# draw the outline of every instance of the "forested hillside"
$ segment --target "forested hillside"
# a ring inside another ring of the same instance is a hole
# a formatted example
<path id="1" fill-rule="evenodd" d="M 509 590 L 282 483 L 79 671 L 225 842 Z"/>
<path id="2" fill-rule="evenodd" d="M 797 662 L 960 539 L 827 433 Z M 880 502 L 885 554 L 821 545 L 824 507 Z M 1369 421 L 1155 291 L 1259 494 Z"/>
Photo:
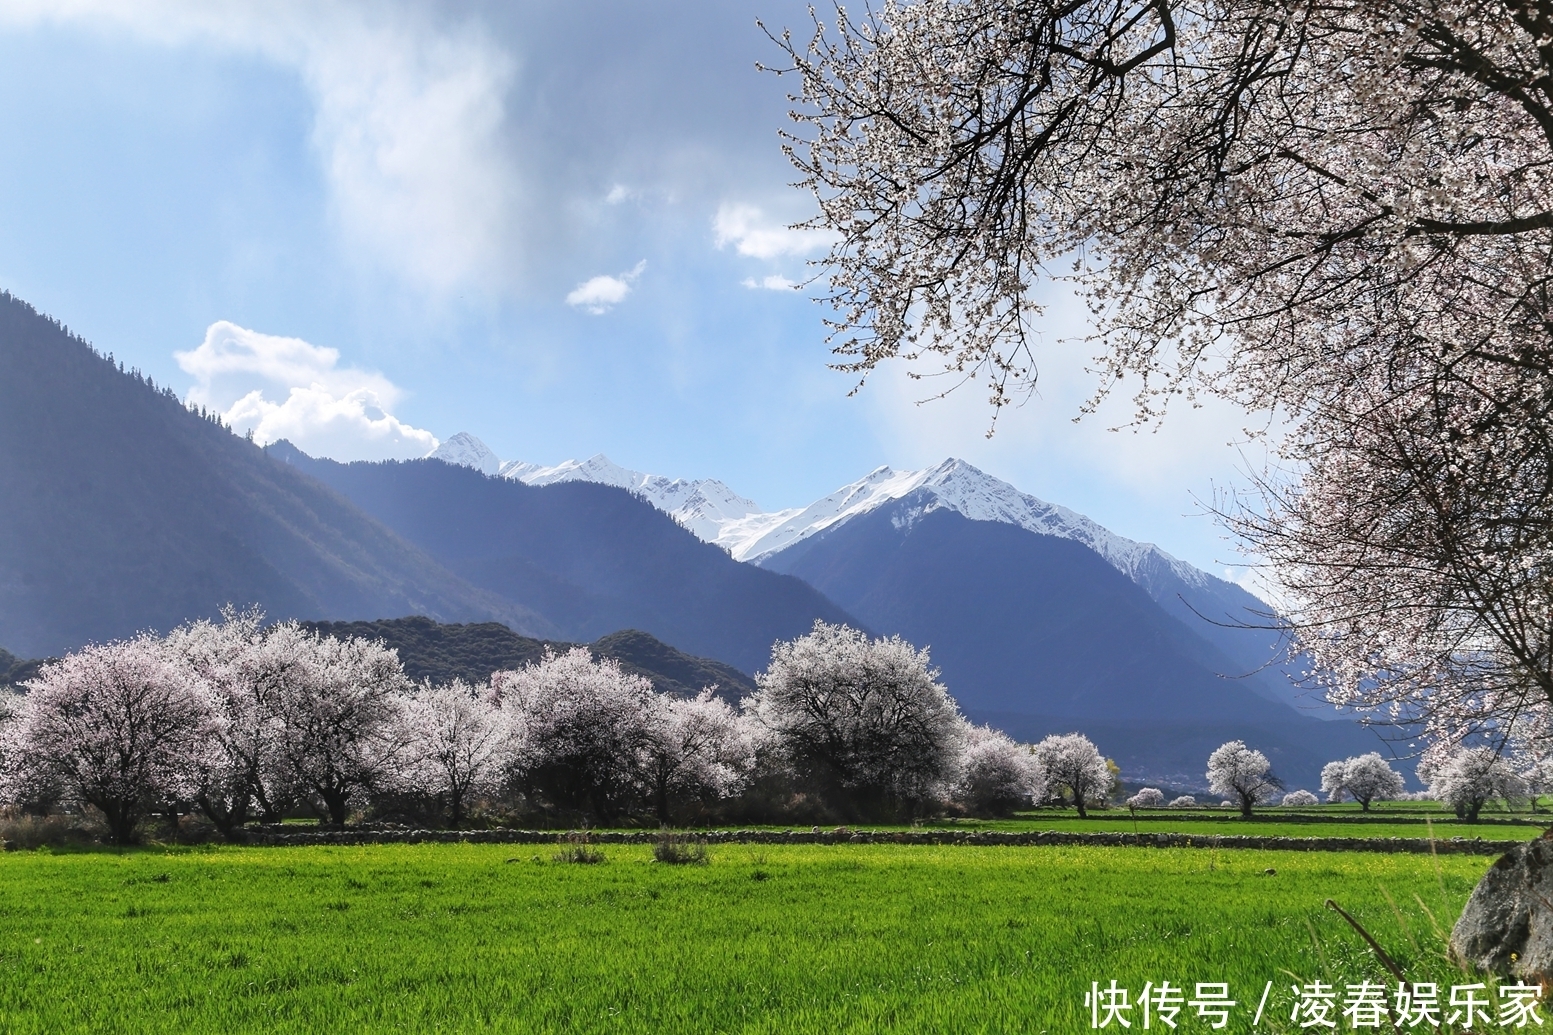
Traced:
<path id="1" fill-rule="evenodd" d="M 0 647 L 0 688 L 17 685 L 33 677 L 44 662 L 43 659 L 25 659 L 19 658 Z"/>
<path id="2" fill-rule="evenodd" d="M 273 618 L 363 618 L 420 613 L 446 620 L 499 620 L 540 636 L 554 631 L 536 616 L 455 576 L 331 491 L 210 420 L 190 411 L 169 391 L 159 389 L 9 294 L 0 294 L 0 642 L 19 654 L 35 657 L 208 615 L 227 603 L 260 605 Z"/>
<path id="3" fill-rule="evenodd" d="M 378 640 L 396 650 L 407 675 L 415 681 L 449 682 L 456 677 L 472 683 L 487 679 L 493 671 L 518 668 L 541 660 L 547 647 L 559 653 L 576 645 L 568 642 L 540 640 L 519 635 L 499 623 L 441 624 L 420 616 L 400 619 L 352 622 L 312 622 L 305 625 L 327 635 Z M 626 671 L 649 678 L 660 691 L 683 696 L 691 696 L 707 686 L 717 685 L 721 695 L 735 702 L 755 688 L 749 676 L 724 663 L 688 655 L 639 630 L 622 630 L 587 644 L 595 659 L 614 658 Z"/>
<path id="4" fill-rule="evenodd" d="M 269 453 L 316 477 L 467 581 L 546 617 L 560 638 L 586 642 L 623 628 L 641 629 L 679 649 L 720 660 L 750 674 L 766 665 L 774 641 L 805 634 L 816 619 L 862 624 L 801 579 L 737 562 L 721 549 L 703 542 L 652 505 L 619 488 L 579 481 L 535 487 L 435 460 L 342 463 L 309 457 L 282 441 L 267 448 Z"/>

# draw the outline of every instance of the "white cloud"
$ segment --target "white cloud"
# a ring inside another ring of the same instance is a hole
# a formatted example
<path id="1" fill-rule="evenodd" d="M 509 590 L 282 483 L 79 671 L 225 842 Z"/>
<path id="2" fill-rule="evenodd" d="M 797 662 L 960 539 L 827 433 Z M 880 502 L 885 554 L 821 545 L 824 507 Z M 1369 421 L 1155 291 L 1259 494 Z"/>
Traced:
<path id="1" fill-rule="evenodd" d="M 753 289 L 778 290 L 791 290 L 797 286 L 795 282 L 779 274 L 765 276 L 758 279 L 752 277 L 745 279 L 741 282 L 743 286 Z"/>
<path id="2" fill-rule="evenodd" d="M 605 204 L 616 205 L 638 197 L 638 192 L 621 184 L 617 183 L 612 186 L 605 198 Z"/>
<path id="3" fill-rule="evenodd" d="M 339 351 L 295 338 L 264 334 L 221 320 L 208 328 L 204 341 L 193 351 L 174 353 L 179 366 L 197 380 L 187 395 L 187 402 L 218 410 L 237 433 L 251 433 L 262 445 L 285 438 L 310 454 L 346 461 L 414 458 L 426 455 L 439 444 L 430 432 L 403 423 L 388 411 L 403 398 L 403 392 L 382 374 L 338 366 Z"/>
<path id="4" fill-rule="evenodd" d="M 834 236 L 823 231 L 793 228 L 768 217 L 757 207 L 746 204 L 723 203 L 719 208 L 713 220 L 716 247 L 722 248 L 732 243 L 739 254 L 762 259 L 771 259 L 789 255 L 804 255 L 828 246 Z"/>
<path id="5" fill-rule="evenodd" d="M 425 13 L 405 4 L 337 5 L 290 0 L 256 3 L 183 0 L 0 0 L 0 24 L 74 23 L 93 30 L 124 29 L 160 46 L 210 44 L 251 53 L 297 70 L 316 106 L 312 140 L 328 183 L 333 211 L 347 239 L 368 255 L 423 286 L 440 291 L 500 275 L 521 194 L 518 173 L 500 141 L 506 94 L 516 69 L 512 56 L 471 24 L 450 27 L 433 22 Z"/>
<path id="6" fill-rule="evenodd" d="M 565 300 L 568 305 L 584 309 L 596 315 L 601 314 L 623 301 L 631 291 L 634 284 L 646 267 L 646 260 L 641 260 L 630 270 L 616 276 L 600 275 L 587 280 L 568 293 Z"/>

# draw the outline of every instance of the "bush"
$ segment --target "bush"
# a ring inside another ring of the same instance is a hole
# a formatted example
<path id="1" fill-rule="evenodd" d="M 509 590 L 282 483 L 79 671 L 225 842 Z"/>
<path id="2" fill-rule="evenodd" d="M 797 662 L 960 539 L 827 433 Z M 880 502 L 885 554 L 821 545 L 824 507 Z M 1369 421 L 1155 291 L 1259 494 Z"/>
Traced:
<path id="1" fill-rule="evenodd" d="M 605 856 L 603 852 L 592 845 L 588 834 L 584 831 L 567 833 L 558 837 L 559 850 L 553 855 L 554 861 L 564 863 L 596 864 L 605 862 Z"/>
<path id="2" fill-rule="evenodd" d="M 1319 799 L 1314 793 L 1301 789 L 1284 795 L 1280 805 L 1301 807 L 1310 806 L 1319 804 Z"/>
<path id="3" fill-rule="evenodd" d="M 652 852 L 657 862 L 674 865 L 706 865 L 710 860 L 705 839 L 686 834 L 678 834 L 665 830 L 659 833 Z"/>
<path id="4" fill-rule="evenodd" d="M 1155 808 L 1163 806 L 1166 800 L 1163 792 L 1157 788 L 1145 787 L 1126 800 L 1125 804 L 1131 808 Z"/>
<path id="5" fill-rule="evenodd" d="M 1175 808 L 1192 808 L 1197 806 L 1197 800 L 1191 795 L 1183 795 L 1171 800 L 1168 804 L 1168 807 Z"/>
<path id="6" fill-rule="evenodd" d="M 69 845 L 84 846 L 108 840 L 108 829 L 98 813 L 62 814 L 58 813 L 46 816 L 28 815 L 16 810 L 0 810 L 0 840 L 5 850 L 34 849 L 45 845 L 56 847 Z"/>

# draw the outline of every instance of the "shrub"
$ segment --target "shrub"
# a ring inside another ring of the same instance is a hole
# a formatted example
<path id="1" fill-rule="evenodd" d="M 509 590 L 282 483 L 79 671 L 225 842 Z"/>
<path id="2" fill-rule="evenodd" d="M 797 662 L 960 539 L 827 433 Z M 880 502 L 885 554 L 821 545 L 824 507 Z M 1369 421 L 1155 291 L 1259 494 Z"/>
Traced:
<path id="1" fill-rule="evenodd" d="M 1304 807 L 1319 804 L 1319 798 L 1310 791 L 1300 789 L 1289 793 L 1283 796 L 1281 803 L 1284 806 Z"/>
<path id="2" fill-rule="evenodd" d="M 1168 807 L 1175 808 L 1192 808 L 1197 806 L 1197 800 L 1191 795 L 1182 795 L 1168 802 Z"/>
<path id="3" fill-rule="evenodd" d="M 108 840 L 109 832 L 99 813 L 55 814 L 45 816 L 29 815 L 10 809 L 0 811 L 0 843 L 5 850 L 34 849 L 43 846 L 87 845 Z"/>
<path id="4" fill-rule="evenodd" d="M 590 838 L 586 831 L 563 834 L 558 837 L 559 850 L 553 855 L 554 861 L 564 863 L 596 864 L 605 862 L 605 854 L 591 844 Z"/>
<path id="5" fill-rule="evenodd" d="M 654 859 L 658 862 L 673 865 L 706 865 L 710 860 L 705 839 L 686 834 L 678 834 L 665 830 L 660 832 L 653 849 Z"/>

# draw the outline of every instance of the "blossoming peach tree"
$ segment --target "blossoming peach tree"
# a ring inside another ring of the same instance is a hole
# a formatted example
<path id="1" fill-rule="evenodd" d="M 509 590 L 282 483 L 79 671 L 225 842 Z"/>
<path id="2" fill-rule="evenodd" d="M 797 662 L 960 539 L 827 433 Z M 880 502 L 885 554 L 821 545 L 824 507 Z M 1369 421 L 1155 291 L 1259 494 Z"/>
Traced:
<path id="1" fill-rule="evenodd" d="M 1343 0 L 1321 4 L 1264 0 L 894 0 L 778 40 L 796 85 L 787 151 L 819 205 L 808 225 L 833 237 L 815 281 L 835 312 L 830 322 L 837 367 L 861 378 L 888 361 L 943 384 L 983 383 L 995 412 L 1038 384 L 1034 331 L 1051 285 L 1074 290 L 1091 309 L 1095 397 L 1128 392 L 1144 424 L 1206 391 L 1243 405 L 1271 444 L 1270 464 L 1218 507 L 1281 592 L 1283 622 L 1331 698 L 1455 742 L 1487 729 L 1503 738 L 1523 712 L 1553 701 L 1553 361 L 1549 298 L 1553 237 L 1553 4 L 1542 0 Z"/>

